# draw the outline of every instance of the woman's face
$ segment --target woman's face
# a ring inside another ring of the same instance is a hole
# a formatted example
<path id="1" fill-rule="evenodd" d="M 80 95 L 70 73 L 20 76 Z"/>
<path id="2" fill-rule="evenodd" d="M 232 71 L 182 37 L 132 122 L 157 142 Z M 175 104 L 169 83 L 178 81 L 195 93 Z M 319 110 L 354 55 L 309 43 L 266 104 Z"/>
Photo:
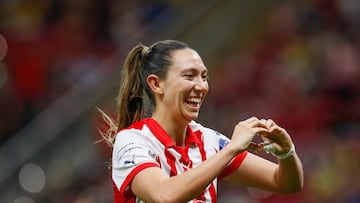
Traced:
<path id="1" fill-rule="evenodd" d="M 175 120 L 188 122 L 197 118 L 199 114 L 200 107 L 209 89 L 207 78 L 208 80 L 208 74 L 207 69 L 198 53 L 190 48 L 174 51 L 170 54 L 172 58 L 172 65 L 169 67 L 166 79 L 159 82 L 160 86 L 163 90 L 163 95 L 161 96 L 161 100 L 168 114 L 169 112 Z"/>

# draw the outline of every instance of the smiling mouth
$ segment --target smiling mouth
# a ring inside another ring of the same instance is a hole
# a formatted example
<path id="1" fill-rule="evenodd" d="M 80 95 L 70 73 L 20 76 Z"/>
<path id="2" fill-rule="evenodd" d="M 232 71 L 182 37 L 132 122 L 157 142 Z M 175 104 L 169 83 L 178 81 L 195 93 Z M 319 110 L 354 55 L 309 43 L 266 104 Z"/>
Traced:
<path id="1" fill-rule="evenodd" d="M 193 97 L 192 98 L 188 98 L 185 102 L 190 106 L 194 108 L 199 108 L 202 100 L 200 99 L 202 98 L 195 97 L 197 98 Z"/>

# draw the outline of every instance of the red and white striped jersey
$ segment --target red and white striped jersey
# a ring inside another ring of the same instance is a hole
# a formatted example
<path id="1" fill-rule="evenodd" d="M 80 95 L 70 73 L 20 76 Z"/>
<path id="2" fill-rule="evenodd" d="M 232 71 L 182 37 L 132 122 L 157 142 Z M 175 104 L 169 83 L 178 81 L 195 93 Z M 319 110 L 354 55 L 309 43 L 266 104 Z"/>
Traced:
<path id="1" fill-rule="evenodd" d="M 114 201 L 117 203 L 132 202 L 140 203 L 144 202 L 134 195 L 130 189 L 130 183 L 137 173 L 146 168 L 151 167 L 159 167 L 169 177 L 177 175 L 199 165 L 205 160 L 213 156 L 224 147 L 229 142 L 229 138 L 211 129 L 204 127 L 193 120 L 188 126 L 184 147 L 177 146 L 162 128 L 154 119 L 147 118 L 133 124 L 129 127 L 120 131 L 116 137 L 112 157 L 112 175 L 114 194 Z M 234 158 L 228 166 L 219 177 L 214 179 L 212 183 L 207 186 L 203 193 L 193 200 L 188 202 L 194 202 L 215 203 L 217 191 L 217 180 L 229 174 L 238 168 L 248 152 L 243 152 Z"/>

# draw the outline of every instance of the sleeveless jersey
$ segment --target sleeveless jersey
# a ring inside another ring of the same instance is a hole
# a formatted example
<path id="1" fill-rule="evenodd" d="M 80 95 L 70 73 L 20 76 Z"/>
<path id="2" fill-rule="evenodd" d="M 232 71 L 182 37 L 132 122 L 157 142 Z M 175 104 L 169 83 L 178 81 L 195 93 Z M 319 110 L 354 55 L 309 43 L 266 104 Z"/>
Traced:
<path id="1" fill-rule="evenodd" d="M 123 203 L 128 202 L 135 203 L 142 203 L 144 202 L 134 195 L 130 189 L 130 183 L 137 173 L 149 167 L 158 167 L 169 177 L 177 175 L 199 165 L 205 160 L 213 156 L 224 147 L 230 140 L 225 136 L 209 128 L 204 127 L 193 120 L 187 127 L 187 134 L 185 140 L 185 147 L 176 146 L 174 142 L 154 119 L 146 118 L 133 124 L 119 132 L 116 137 L 113 149 L 112 160 L 112 177 L 115 203 Z M 217 180 L 231 173 L 239 167 L 248 152 L 245 151 L 234 158 L 219 177 L 214 179 L 206 188 L 202 194 L 188 202 L 197 203 L 215 203 L 217 191 Z"/>

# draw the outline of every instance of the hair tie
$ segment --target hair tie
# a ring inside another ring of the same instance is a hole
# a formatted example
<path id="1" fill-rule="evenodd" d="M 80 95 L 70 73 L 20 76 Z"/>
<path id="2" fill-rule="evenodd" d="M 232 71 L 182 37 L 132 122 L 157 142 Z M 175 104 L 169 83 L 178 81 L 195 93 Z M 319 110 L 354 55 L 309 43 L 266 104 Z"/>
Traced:
<path id="1" fill-rule="evenodd" d="M 146 46 L 144 46 L 141 53 L 143 57 L 144 56 L 147 56 L 149 53 L 150 52 L 150 48 Z"/>

